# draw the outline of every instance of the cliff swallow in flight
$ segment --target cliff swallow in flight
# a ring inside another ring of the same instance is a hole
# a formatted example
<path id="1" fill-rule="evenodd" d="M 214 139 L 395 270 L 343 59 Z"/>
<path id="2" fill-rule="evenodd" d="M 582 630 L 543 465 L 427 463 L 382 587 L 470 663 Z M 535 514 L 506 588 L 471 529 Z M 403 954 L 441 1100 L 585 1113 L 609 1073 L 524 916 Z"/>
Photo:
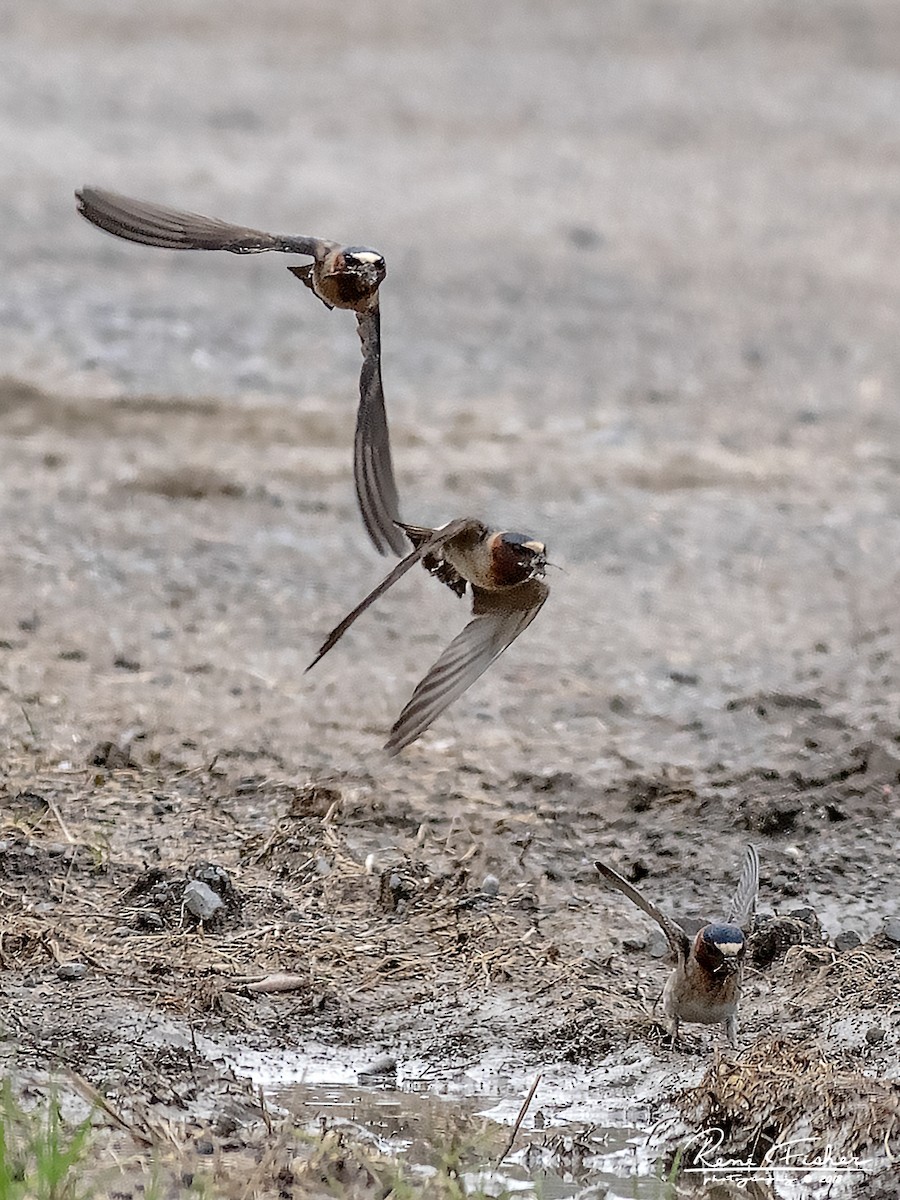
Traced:
<path id="1" fill-rule="evenodd" d="M 613 869 L 598 860 L 595 865 L 600 874 L 634 904 L 658 923 L 666 937 L 674 960 L 674 966 L 663 991 L 663 1008 L 670 1021 L 673 1040 L 677 1040 L 680 1022 L 715 1024 L 723 1021 L 730 1046 L 736 1047 L 736 1018 L 746 952 L 745 929 L 754 914 L 759 884 L 759 861 L 755 848 L 750 844 L 746 850 L 737 887 L 733 897 L 727 923 L 709 923 L 701 927 L 692 941 L 681 925 L 667 916 Z"/>
<path id="2" fill-rule="evenodd" d="M 378 289 L 387 272 L 384 260 L 380 253 L 362 246 L 347 246 L 315 237 L 275 235 L 195 214 L 175 210 L 87 186 L 75 193 L 79 212 L 94 225 L 124 240 L 170 249 L 222 250 L 241 255 L 273 251 L 311 256 L 313 263 L 288 268 L 329 308 L 351 309 L 356 313 L 363 358 L 359 384 L 360 396 L 354 444 L 354 476 L 359 507 L 368 535 L 379 552 L 402 555 L 405 544 L 398 526 L 398 500 L 393 471 L 381 373 L 380 316 Z"/>
<path id="3" fill-rule="evenodd" d="M 491 530 L 478 519 L 466 518 L 451 521 L 438 529 L 399 524 L 415 548 L 329 634 L 307 671 L 330 650 L 361 614 L 418 562 L 460 597 L 471 588 L 473 618 L 427 672 L 393 726 L 384 749 L 392 755 L 418 738 L 446 708 L 468 688 L 534 619 L 550 592 L 543 578 L 547 564 L 544 544 L 520 533 Z"/>

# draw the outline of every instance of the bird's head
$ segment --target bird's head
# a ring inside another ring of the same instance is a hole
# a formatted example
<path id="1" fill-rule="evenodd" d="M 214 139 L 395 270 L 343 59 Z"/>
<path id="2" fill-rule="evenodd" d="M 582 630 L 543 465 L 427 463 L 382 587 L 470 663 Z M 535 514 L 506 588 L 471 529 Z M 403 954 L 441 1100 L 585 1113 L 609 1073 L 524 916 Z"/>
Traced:
<path id="1" fill-rule="evenodd" d="M 383 256 L 375 250 L 364 247 L 351 246 L 344 248 L 342 255 L 343 265 L 341 270 L 358 278 L 359 282 L 364 284 L 370 289 L 376 289 L 386 277 L 386 265 Z"/>
<path id="2" fill-rule="evenodd" d="M 530 579 L 543 577 L 546 566 L 546 546 L 528 535 L 516 532 L 506 531 L 494 534 L 491 539 L 492 564 L 499 583 L 504 586 L 516 585 Z"/>
<path id="3" fill-rule="evenodd" d="M 707 924 L 697 933 L 693 948 L 695 957 L 700 965 L 708 972 L 717 978 L 722 978 L 735 973 L 742 964 L 746 953 L 746 940 L 743 932 L 738 926 L 726 924 Z"/>

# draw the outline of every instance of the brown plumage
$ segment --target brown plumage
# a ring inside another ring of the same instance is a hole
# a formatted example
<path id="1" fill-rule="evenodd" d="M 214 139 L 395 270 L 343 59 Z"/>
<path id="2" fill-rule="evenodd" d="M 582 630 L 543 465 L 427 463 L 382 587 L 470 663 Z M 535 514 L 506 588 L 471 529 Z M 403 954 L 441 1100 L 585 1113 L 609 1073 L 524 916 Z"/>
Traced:
<path id="1" fill-rule="evenodd" d="M 378 289 L 386 274 L 384 259 L 378 252 L 361 246 L 347 246 L 311 236 L 276 235 L 188 212 L 175 210 L 89 186 L 75 193 L 79 212 L 90 222 L 114 236 L 145 245 L 180 250 L 221 250 L 237 254 L 251 254 L 272 251 L 309 256 L 314 262 L 289 269 L 328 307 L 350 309 L 356 313 L 363 358 L 359 382 L 360 396 L 354 444 L 354 476 L 360 512 L 369 537 L 380 553 L 403 553 L 405 543 L 397 524 L 399 515 L 381 373 L 380 314 Z"/>
<path id="2" fill-rule="evenodd" d="M 669 944 L 673 966 L 663 992 L 663 1008 L 670 1021 L 673 1039 L 677 1039 L 680 1021 L 712 1024 L 723 1022 L 730 1045 L 736 1046 L 738 1008 L 746 949 L 746 934 L 754 914 L 759 886 L 759 862 L 756 848 L 747 845 L 737 886 L 731 904 L 727 923 L 705 923 L 691 940 L 682 926 L 663 912 L 617 872 L 600 860 L 594 866 L 607 881 L 660 926 Z"/>
<path id="3" fill-rule="evenodd" d="M 461 597 L 468 588 L 472 594 L 472 619 L 443 652 L 419 684 L 393 726 L 385 748 L 392 755 L 418 738 L 490 665 L 534 619 L 550 592 L 543 578 L 546 562 L 544 545 L 522 534 L 492 530 L 475 518 L 461 518 L 438 528 L 401 525 L 415 548 L 329 634 L 309 668 L 313 667 L 336 643 L 363 612 L 418 562 Z"/>

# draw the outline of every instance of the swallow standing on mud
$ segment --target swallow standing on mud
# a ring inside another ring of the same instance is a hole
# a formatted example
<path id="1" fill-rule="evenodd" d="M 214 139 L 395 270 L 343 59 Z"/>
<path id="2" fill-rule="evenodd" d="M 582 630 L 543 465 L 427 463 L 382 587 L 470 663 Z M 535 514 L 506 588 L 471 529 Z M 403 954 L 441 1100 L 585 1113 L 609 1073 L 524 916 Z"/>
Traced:
<path id="1" fill-rule="evenodd" d="M 378 289 L 386 274 L 385 260 L 377 251 L 361 246 L 347 246 L 315 237 L 275 235 L 187 212 L 183 212 L 87 186 L 75 193 L 80 214 L 102 230 L 129 241 L 169 249 L 222 250 L 241 255 L 273 251 L 310 256 L 313 263 L 288 268 L 329 308 L 351 309 L 356 313 L 363 357 L 359 384 L 360 396 L 354 446 L 354 476 L 359 507 L 368 535 L 379 552 L 402 554 L 405 543 L 396 523 L 399 516 L 381 374 L 380 317 Z"/>
<path id="2" fill-rule="evenodd" d="M 307 671 L 313 667 L 335 644 L 361 614 L 420 560 L 425 568 L 460 597 L 471 588 L 473 618 L 427 672 L 393 726 L 385 748 L 392 755 L 418 738 L 453 701 L 461 695 L 535 618 L 550 591 L 543 579 L 547 563 L 545 545 L 521 533 L 492 530 L 475 518 L 461 518 L 436 529 L 399 524 L 415 548 L 329 634 Z"/>
<path id="3" fill-rule="evenodd" d="M 759 884 L 759 865 L 757 851 L 748 844 L 727 923 L 709 923 L 700 928 L 692 942 L 681 925 L 667 916 L 613 869 L 598 860 L 595 865 L 600 874 L 634 904 L 658 923 L 666 937 L 675 962 L 663 992 L 664 1011 L 670 1019 L 673 1040 L 677 1040 L 680 1022 L 714 1024 L 723 1022 L 730 1045 L 736 1048 L 736 1018 L 746 952 L 745 927 L 749 924 L 755 910 Z"/>

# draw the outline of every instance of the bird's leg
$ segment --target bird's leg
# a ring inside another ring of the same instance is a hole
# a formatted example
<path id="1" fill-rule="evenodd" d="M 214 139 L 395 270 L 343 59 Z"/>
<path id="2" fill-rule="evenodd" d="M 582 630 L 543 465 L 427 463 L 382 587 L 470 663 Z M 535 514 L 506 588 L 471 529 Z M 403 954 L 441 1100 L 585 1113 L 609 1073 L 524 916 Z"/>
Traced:
<path id="1" fill-rule="evenodd" d="M 737 1024 L 736 1015 L 733 1014 L 725 1020 L 725 1030 L 728 1041 L 732 1049 L 738 1049 L 737 1034 Z"/>

